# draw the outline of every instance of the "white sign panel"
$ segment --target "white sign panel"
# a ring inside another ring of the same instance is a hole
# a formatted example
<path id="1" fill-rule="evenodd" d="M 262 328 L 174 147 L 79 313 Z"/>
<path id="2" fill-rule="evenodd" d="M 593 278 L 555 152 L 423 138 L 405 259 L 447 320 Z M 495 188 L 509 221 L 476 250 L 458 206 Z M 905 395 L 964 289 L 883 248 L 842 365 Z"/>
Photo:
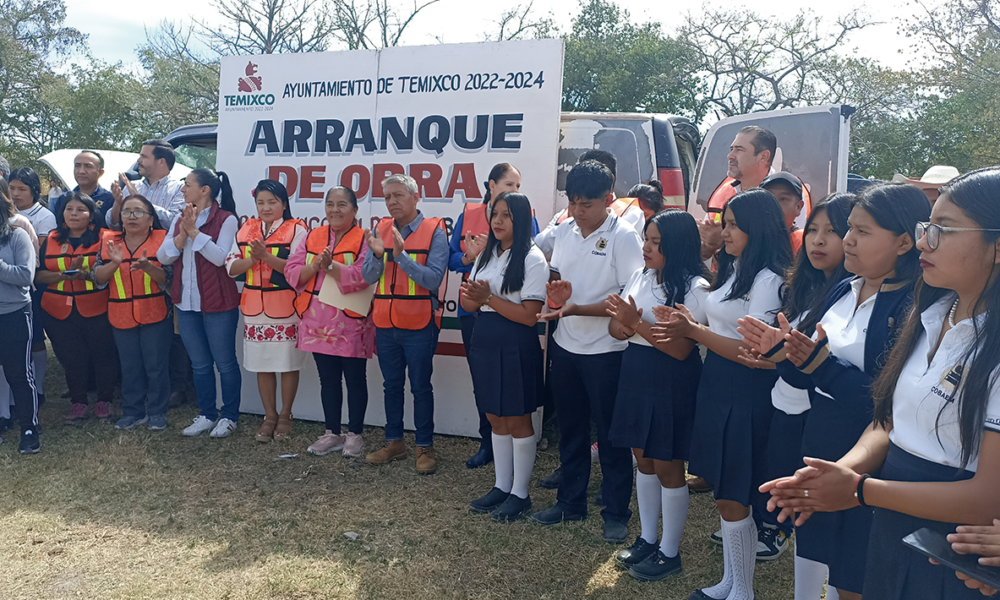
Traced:
<path id="1" fill-rule="evenodd" d="M 421 198 L 418 208 L 427 216 L 444 218 L 450 230 L 466 202 L 481 203 L 489 172 L 496 163 L 511 162 L 522 174 L 521 192 L 529 198 L 542 226 L 554 214 L 555 187 L 564 48 L 560 39 L 531 41 L 390 48 L 378 51 L 355 51 L 223 58 L 221 71 L 217 168 L 230 176 L 241 218 L 256 215 L 251 193 L 261 178 L 282 180 L 290 193 L 292 213 L 312 227 L 325 224 L 323 201 L 327 189 L 340 184 L 354 189 L 359 199 L 359 223 L 368 229 L 387 214 L 380 181 L 392 173 L 407 173 L 419 182 Z M 435 364 L 436 428 L 441 433 L 477 435 L 478 424 L 457 321 L 458 277 L 451 276 L 447 287 L 445 319 Z M 303 374 L 295 410 L 296 416 L 321 419 L 318 382 L 313 368 Z M 370 402 L 367 422 L 383 425 L 381 378 L 375 364 L 369 367 Z M 244 373 L 244 410 L 261 413 L 254 375 Z"/>

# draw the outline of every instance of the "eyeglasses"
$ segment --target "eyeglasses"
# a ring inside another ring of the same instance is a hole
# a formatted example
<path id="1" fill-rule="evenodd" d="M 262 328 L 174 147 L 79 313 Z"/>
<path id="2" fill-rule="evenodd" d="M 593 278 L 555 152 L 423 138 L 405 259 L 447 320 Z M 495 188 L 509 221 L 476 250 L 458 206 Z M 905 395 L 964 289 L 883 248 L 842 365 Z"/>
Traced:
<path id="1" fill-rule="evenodd" d="M 947 227 L 925 222 L 918 222 L 915 227 L 915 238 L 918 242 L 924 235 L 926 235 L 928 247 L 932 250 L 936 250 L 939 245 L 942 233 L 961 232 L 966 231 L 985 232 L 983 231 L 994 232 L 1000 232 L 1000 229 L 970 228 Z"/>
<path id="2" fill-rule="evenodd" d="M 121 216 L 127 218 L 140 218 L 151 213 L 141 210 L 121 210 Z"/>

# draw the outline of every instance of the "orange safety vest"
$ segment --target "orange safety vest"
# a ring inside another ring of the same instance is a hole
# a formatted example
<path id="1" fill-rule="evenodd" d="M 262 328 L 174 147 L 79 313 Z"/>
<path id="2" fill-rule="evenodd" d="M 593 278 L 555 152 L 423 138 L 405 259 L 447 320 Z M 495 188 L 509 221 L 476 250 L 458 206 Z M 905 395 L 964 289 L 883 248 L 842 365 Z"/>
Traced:
<path id="1" fill-rule="evenodd" d="M 108 308 L 108 314 L 111 325 L 118 329 L 130 329 L 140 325 L 159 323 L 167 317 L 168 309 L 165 293 L 146 271 L 138 270 L 132 271 L 130 267 L 136 258 L 141 256 L 143 248 L 147 253 L 150 263 L 161 266 L 155 254 L 167 235 L 165 230 L 152 230 L 146 240 L 132 253 L 124 243 L 124 233 L 107 230 L 102 235 L 102 260 L 107 262 L 111 260 L 108 250 L 109 242 L 121 243 L 123 247 L 123 259 L 108 285 L 110 294 Z"/>
<path id="2" fill-rule="evenodd" d="M 41 305 L 44 311 L 57 320 L 63 320 L 69 317 L 75 304 L 80 315 L 88 318 L 107 313 L 109 292 L 107 288 L 99 289 L 90 279 L 84 280 L 63 281 L 48 285 L 42 296 Z M 82 269 L 90 271 L 94 268 L 101 245 L 100 240 L 87 247 L 81 246 L 74 249 L 69 243 L 61 243 L 56 239 L 57 231 L 52 231 L 47 238 L 44 265 L 47 270 L 55 272 L 64 272 L 71 269 L 72 262 L 82 257 Z"/>
<path id="3" fill-rule="evenodd" d="M 393 261 L 387 260 L 393 246 L 389 245 L 383 254 L 383 273 L 377 284 L 373 302 L 373 320 L 377 328 L 395 328 L 409 330 L 420 330 L 430 324 L 432 315 L 439 329 L 445 301 L 440 296 L 440 291 L 446 288 L 447 271 L 439 289 L 438 308 L 434 310 L 430 291 L 418 285 Z M 404 250 L 417 264 L 426 265 L 435 229 L 439 228 L 446 232 L 444 221 L 438 218 L 424 218 L 419 227 L 404 240 Z M 379 237 L 384 240 L 392 240 L 393 218 L 384 218 L 377 224 Z"/>
<path id="4" fill-rule="evenodd" d="M 734 184 L 738 183 L 736 179 L 731 177 L 726 177 L 720 185 L 715 189 L 710 197 L 706 211 L 714 222 L 720 222 L 722 217 L 722 213 L 728 200 L 735 196 L 737 192 Z"/>
<path id="5" fill-rule="evenodd" d="M 359 257 L 364 237 L 364 232 L 360 227 L 354 226 L 344 235 L 338 239 L 332 255 L 333 260 L 347 266 L 353 265 Z M 329 246 L 329 225 L 314 228 L 309 234 L 306 240 L 306 255 L 305 264 L 309 265 Z M 304 291 L 296 299 L 294 304 L 297 312 L 300 316 L 304 314 L 314 296 L 318 297 L 319 292 L 316 288 L 318 273 L 308 282 Z M 347 316 L 358 319 L 365 316 L 345 309 L 343 311 Z"/>
<path id="6" fill-rule="evenodd" d="M 489 223 L 486 214 L 487 204 L 482 203 L 474 204 L 465 204 L 463 211 L 463 231 L 460 232 L 460 247 L 463 253 L 466 251 L 465 234 L 470 231 L 473 236 L 489 233 Z"/>
<path id="7" fill-rule="evenodd" d="M 634 197 L 627 197 L 625 198 L 617 198 L 611 203 L 610 207 L 616 216 L 622 217 L 628 209 L 634 206 L 639 206 L 639 199 Z"/>
<path id="8" fill-rule="evenodd" d="M 295 314 L 296 293 L 285 279 L 283 274 L 275 272 L 271 266 L 262 261 L 256 261 L 247 272 L 240 302 L 241 312 L 246 316 L 256 316 L 262 313 L 273 319 L 286 319 Z M 264 240 L 267 251 L 279 258 L 288 259 L 297 226 L 305 227 L 304 223 L 297 219 L 287 219 Z M 258 218 L 250 218 L 238 232 L 236 239 L 242 258 L 250 258 L 251 254 L 250 242 L 262 237 L 262 221 Z"/>

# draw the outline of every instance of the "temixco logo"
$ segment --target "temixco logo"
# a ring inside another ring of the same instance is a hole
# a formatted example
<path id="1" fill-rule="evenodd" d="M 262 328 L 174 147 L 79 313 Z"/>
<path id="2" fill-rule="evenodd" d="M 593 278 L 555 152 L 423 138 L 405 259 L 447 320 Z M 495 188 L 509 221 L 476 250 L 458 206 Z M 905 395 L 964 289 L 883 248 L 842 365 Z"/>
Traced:
<path id="1" fill-rule="evenodd" d="M 262 78 L 257 75 L 258 66 L 249 61 L 245 69 L 245 76 L 238 79 L 238 89 L 240 92 L 251 93 L 262 91 Z"/>

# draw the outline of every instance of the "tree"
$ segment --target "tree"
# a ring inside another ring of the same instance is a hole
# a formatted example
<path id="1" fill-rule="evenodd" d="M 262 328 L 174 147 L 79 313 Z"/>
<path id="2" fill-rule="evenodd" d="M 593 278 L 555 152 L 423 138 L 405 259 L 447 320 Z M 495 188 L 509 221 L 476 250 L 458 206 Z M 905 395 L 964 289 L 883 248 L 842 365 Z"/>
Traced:
<path id="1" fill-rule="evenodd" d="M 333 35 L 350 49 L 373 49 L 397 46 L 407 28 L 421 11 L 441 0 L 424 0 L 422 4 L 415 0 L 408 12 L 401 11 L 386 0 L 333 0 L 334 26 Z"/>
<path id="2" fill-rule="evenodd" d="M 565 58 L 563 92 L 563 110 L 588 111 L 663 112 L 700 117 L 696 97 L 702 87 L 688 66 L 697 58 L 688 46 L 665 35 L 659 23 L 652 22 L 636 25 L 631 22 L 629 14 L 609 0 L 590 0 L 573 21 L 571 32 L 565 36 Z"/>
<path id="3" fill-rule="evenodd" d="M 707 84 L 702 99 L 705 111 L 711 111 L 721 118 L 745 113 L 819 103 L 829 96 L 829 89 L 824 84 L 823 71 L 849 34 L 869 25 L 855 11 L 837 20 L 836 24 L 827 28 L 819 16 L 804 10 L 786 22 L 742 10 L 729 12 L 709 10 L 699 16 L 689 15 L 681 31 L 685 44 L 697 58 L 697 71 Z"/>
<path id="4" fill-rule="evenodd" d="M 530 38 L 539 39 L 551 37 L 556 30 L 555 23 L 550 13 L 545 17 L 538 18 L 533 15 L 534 0 L 530 0 L 527 4 L 518 5 L 503 11 L 497 19 L 496 33 L 492 34 L 488 33 L 484 36 L 485 41 L 509 41 Z"/>
<path id="5" fill-rule="evenodd" d="M 200 38 L 216 54 L 222 56 L 322 51 L 327 50 L 337 24 L 325 3 L 318 0 L 213 0 L 212 4 L 221 19 L 220 24 L 199 22 L 198 31 Z"/>

